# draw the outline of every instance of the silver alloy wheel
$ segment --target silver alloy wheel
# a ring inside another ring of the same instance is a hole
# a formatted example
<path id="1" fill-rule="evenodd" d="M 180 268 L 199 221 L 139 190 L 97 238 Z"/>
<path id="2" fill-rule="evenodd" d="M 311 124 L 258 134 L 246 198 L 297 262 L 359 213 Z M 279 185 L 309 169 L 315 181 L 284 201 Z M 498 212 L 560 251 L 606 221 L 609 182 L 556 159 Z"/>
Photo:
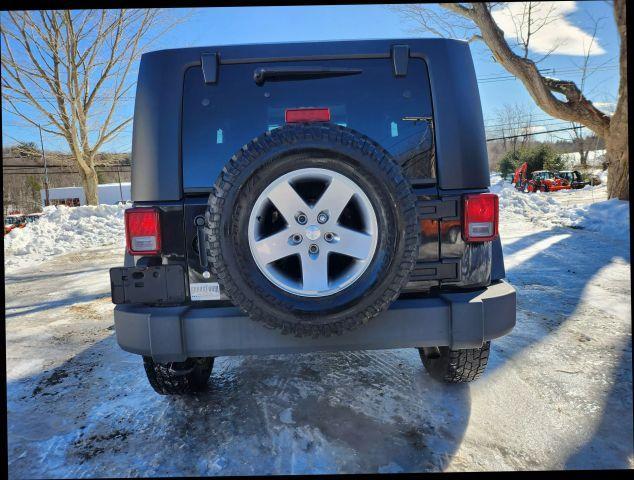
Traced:
<path id="1" fill-rule="evenodd" d="M 368 197 L 355 182 L 335 171 L 319 168 L 303 168 L 288 173 L 275 180 L 260 194 L 250 214 L 248 228 L 248 237 L 250 249 L 258 268 L 270 281 L 283 290 L 300 296 L 319 297 L 331 295 L 344 289 L 360 277 L 370 264 L 376 249 L 378 233 L 376 214 Z M 302 197 L 302 184 L 321 185 L 323 192 L 318 199 L 310 198 L 306 192 Z M 278 211 L 286 225 L 271 232 L 271 219 L 277 218 Z M 280 265 L 280 260 L 294 257 L 300 260 L 294 264 L 299 265 L 301 272 L 294 271 L 290 263 Z M 344 210 L 347 222 L 340 222 Z M 329 263 L 330 254 L 335 254 L 333 260 Z M 271 203 L 276 211 L 271 215 Z"/>

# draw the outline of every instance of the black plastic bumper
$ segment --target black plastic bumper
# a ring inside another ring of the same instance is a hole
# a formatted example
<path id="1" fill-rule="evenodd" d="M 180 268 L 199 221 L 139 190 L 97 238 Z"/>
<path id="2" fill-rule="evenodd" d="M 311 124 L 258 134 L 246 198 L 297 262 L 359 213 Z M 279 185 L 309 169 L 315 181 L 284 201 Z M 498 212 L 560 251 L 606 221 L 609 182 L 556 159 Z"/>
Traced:
<path id="1" fill-rule="evenodd" d="M 449 346 L 455 349 L 480 347 L 484 341 L 500 337 L 513 329 L 516 319 L 516 293 L 514 288 L 505 281 L 499 281 L 484 289 L 466 293 L 446 293 L 436 297 L 416 299 L 399 299 L 386 311 L 364 326 L 339 336 L 312 338 L 299 338 L 269 329 L 250 319 L 236 307 L 200 308 L 187 306 L 173 307 L 153 307 L 129 305 L 116 305 L 114 313 L 117 340 L 122 349 L 132 353 L 152 356 L 157 362 L 182 361 L 189 357 L 226 356 L 236 355 L 296 353 L 318 351 L 411 348 L 427 346 Z"/>

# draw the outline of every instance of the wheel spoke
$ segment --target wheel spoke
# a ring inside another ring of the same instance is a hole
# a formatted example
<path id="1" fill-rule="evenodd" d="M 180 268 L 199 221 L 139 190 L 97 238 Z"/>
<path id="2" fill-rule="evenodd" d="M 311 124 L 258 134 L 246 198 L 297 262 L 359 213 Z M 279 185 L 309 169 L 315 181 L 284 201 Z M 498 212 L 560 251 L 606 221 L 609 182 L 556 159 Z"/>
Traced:
<path id="1" fill-rule="evenodd" d="M 293 245 L 289 243 L 289 237 L 291 234 L 291 230 L 287 228 L 279 232 L 256 242 L 254 246 L 255 254 L 262 263 L 267 264 L 288 256 L 297 253 L 297 246 Z"/>
<path id="2" fill-rule="evenodd" d="M 330 217 L 332 221 L 336 222 L 344 209 L 354 194 L 354 190 L 345 182 L 338 178 L 334 177 L 316 204 L 314 209 L 317 213 L 325 210 L 329 211 Z"/>
<path id="3" fill-rule="evenodd" d="M 288 224 L 290 225 L 294 218 L 295 214 L 299 211 L 306 213 L 311 209 L 287 181 L 283 181 L 274 187 L 268 194 L 268 198 L 282 215 Z"/>
<path id="4" fill-rule="evenodd" d="M 328 279 L 328 265 L 326 252 L 322 252 L 312 257 L 306 252 L 301 253 L 301 260 L 303 284 L 303 290 L 315 292 L 324 291 L 329 288 Z"/>
<path id="5" fill-rule="evenodd" d="M 373 248 L 373 237 L 365 233 L 339 226 L 337 229 L 339 240 L 331 245 L 330 251 L 338 253 L 362 260 L 367 259 L 370 255 Z"/>

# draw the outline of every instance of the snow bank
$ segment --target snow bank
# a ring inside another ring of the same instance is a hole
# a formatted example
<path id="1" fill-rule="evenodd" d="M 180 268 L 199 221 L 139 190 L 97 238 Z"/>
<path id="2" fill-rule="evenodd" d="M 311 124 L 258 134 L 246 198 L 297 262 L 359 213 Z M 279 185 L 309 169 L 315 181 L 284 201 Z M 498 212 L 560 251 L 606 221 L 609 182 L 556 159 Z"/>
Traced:
<path id="1" fill-rule="evenodd" d="M 629 203 L 615 199 L 609 200 L 599 200 L 605 197 L 605 184 L 595 188 L 588 186 L 578 190 L 566 190 L 545 193 L 541 192 L 532 193 L 518 192 L 511 183 L 503 180 L 499 174 L 493 173 L 491 177 L 491 191 L 499 195 L 501 223 L 516 221 L 520 217 L 533 223 L 549 228 L 560 226 L 576 228 L 592 231 L 617 239 L 627 239 L 629 235 Z"/>
<path id="2" fill-rule="evenodd" d="M 50 256 L 88 248 L 112 244 L 124 246 L 124 210 L 130 205 L 107 205 L 103 204 L 96 206 L 82 206 L 78 207 L 52 206 L 46 207 L 41 218 L 35 222 L 27 224 L 23 229 L 14 229 L 4 237 L 5 266 L 20 266 L 30 263 L 42 261 Z"/>
<path id="3" fill-rule="evenodd" d="M 629 235 L 629 203 L 616 199 L 611 199 L 572 209 L 565 212 L 564 217 L 569 221 L 571 226 L 601 233 L 606 236 L 623 239 L 627 239 Z"/>

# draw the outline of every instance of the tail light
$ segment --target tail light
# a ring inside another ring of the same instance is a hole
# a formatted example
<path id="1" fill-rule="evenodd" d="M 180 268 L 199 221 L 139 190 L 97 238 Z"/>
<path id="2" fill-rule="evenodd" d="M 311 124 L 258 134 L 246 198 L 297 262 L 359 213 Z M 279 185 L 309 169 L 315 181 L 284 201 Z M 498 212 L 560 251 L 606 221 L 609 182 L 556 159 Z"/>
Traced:
<path id="1" fill-rule="evenodd" d="M 492 241 L 498 234 L 499 206 L 498 195 L 490 193 L 466 195 L 463 198 L 463 237 L 466 242 L 477 242 Z"/>
<path id="2" fill-rule="evenodd" d="M 125 220 L 126 242 L 128 252 L 132 255 L 158 255 L 161 250 L 161 235 L 159 210 L 155 208 L 129 208 L 125 210 Z"/>
<path id="3" fill-rule="evenodd" d="M 287 109 L 285 112 L 285 122 L 288 123 L 311 122 L 326 122 L 330 121 L 331 117 L 329 108 L 301 108 L 297 109 Z"/>

